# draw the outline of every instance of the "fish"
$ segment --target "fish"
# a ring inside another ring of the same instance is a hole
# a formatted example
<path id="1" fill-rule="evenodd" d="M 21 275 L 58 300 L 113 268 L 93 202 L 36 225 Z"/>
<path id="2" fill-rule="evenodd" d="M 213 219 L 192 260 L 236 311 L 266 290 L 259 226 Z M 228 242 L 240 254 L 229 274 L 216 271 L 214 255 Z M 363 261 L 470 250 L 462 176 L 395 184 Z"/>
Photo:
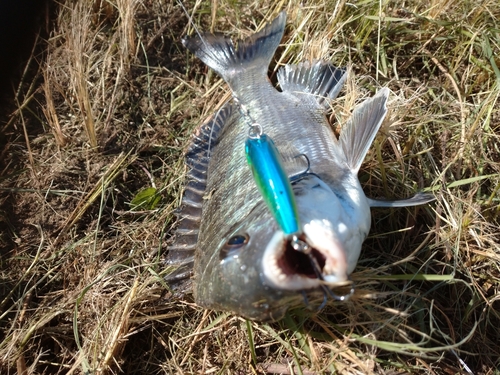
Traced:
<path id="1" fill-rule="evenodd" d="M 196 304 L 208 309 L 228 311 L 256 321 L 272 321 L 281 319 L 288 309 L 308 302 L 308 295 L 320 294 L 345 301 L 353 289 L 342 295 L 336 291 L 351 286 L 349 275 L 354 271 L 371 224 L 370 207 L 404 207 L 424 204 L 435 200 L 431 194 L 418 193 L 411 198 L 395 201 L 382 201 L 366 197 L 356 175 L 386 115 L 389 89 L 383 88 L 355 108 L 337 137 L 326 117 L 330 101 L 337 97 L 347 77 L 347 69 L 334 67 L 329 61 L 317 60 L 284 65 L 276 72 L 280 91 L 268 79 L 268 68 L 284 34 L 287 14 L 283 11 L 260 31 L 235 43 L 223 34 L 199 33 L 181 39 L 184 46 L 225 80 L 233 96 L 195 131 L 186 149 L 185 160 L 187 170 L 183 196 L 178 212 L 178 224 L 168 248 L 166 259 L 169 271 L 166 279 L 172 290 L 183 294 L 192 291 Z M 258 188 L 245 154 L 245 146 L 252 124 L 257 125 L 273 143 L 281 157 L 286 175 L 290 182 L 298 218 L 301 248 L 283 231 Z"/>

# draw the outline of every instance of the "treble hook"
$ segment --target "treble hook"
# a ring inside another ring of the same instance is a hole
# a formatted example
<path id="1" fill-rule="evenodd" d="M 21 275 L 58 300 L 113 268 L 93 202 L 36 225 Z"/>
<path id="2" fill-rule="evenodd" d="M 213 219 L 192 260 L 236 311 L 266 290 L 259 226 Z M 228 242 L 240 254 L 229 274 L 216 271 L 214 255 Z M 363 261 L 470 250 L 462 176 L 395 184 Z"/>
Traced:
<path id="1" fill-rule="evenodd" d="M 321 177 L 316 174 L 317 173 L 311 172 L 311 165 L 310 160 L 306 154 L 300 154 L 296 156 L 293 158 L 304 157 L 307 163 L 307 166 L 304 171 L 294 174 L 289 177 L 291 184 L 294 184 L 308 176 L 315 176 L 319 179 L 321 180 Z"/>
<path id="2" fill-rule="evenodd" d="M 291 244 L 294 250 L 301 252 L 307 256 L 310 262 L 316 276 L 319 280 L 323 282 L 325 281 L 321 271 L 321 268 L 318 263 L 317 259 L 313 256 L 311 247 L 308 244 L 301 240 L 295 235 L 291 239 Z M 327 302 L 327 297 L 329 296 L 334 299 L 340 301 L 346 301 L 355 293 L 355 288 L 351 287 L 349 294 L 339 296 L 332 291 L 326 284 L 322 283 L 320 287 L 323 293 L 323 301 L 318 309 L 318 312 L 322 310 L 326 306 Z M 307 301 L 306 297 L 303 298 Z"/>
<path id="3" fill-rule="evenodd" d="M 311 166 L 310 161 L 306 154 L 300 154 L 293 157 L 295 159 L 300 157 L 304 157 L 307 163 L 307 166 L 305 170 L 295 174 L 289 177 L 290 182 L 293 183 L 298 181 L 304 177 L 309 174 L 310 168 Z"/>

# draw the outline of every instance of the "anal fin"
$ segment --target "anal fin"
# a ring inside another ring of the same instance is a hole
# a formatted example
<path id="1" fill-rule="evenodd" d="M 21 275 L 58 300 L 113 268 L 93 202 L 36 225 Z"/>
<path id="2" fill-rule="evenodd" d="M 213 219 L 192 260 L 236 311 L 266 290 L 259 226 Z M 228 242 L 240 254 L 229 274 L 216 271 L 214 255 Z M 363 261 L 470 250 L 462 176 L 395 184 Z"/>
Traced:
<path id="1" fill-rule="evenodd" d="M 383 88 L 373 97 L 366 100 L 354 109 L 351 117 L 346 124 L 342 127 L 339 142 L 341 148 L 348 166 L 352 171 L 357 173 L 387 113 L 387 109 L 386 104 L 388 99 L 389 91 L 387 88 Z"/>

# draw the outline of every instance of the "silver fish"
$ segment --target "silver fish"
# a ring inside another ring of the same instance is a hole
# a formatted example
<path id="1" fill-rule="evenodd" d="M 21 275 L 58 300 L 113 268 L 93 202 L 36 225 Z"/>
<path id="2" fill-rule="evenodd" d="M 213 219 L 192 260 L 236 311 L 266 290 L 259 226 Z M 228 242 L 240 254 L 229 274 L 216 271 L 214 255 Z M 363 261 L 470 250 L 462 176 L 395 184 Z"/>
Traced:
<path id="1" fill-rule="evenodd" d="M 225 80 L 233 93 L 234 100 L 229 101 L 195 132 L 186 154 L 187 180 L 179 214 L 179 224 L 167 256 L 167 263 L 177 269 L 166 278 L 171 285 L 185 291 L 192 285 L 196 303 L 207 308 L 231 311 L 251 319 L 262 320 L 275 320 L 282 317 L 288 307 L 302 303 L 305 292 L 324 291 L 348 283 L 359 257 L 362 244 L 370 229 L 370 207 L 398 207 L 425 204 L 435 198 L 423 193 L 402 201 L 376 201 L 366 197 L 357 178 L 359 168 L 387 112 L 386 104 L 389 92 L 386 87 L 356 108 L 337 139 L 325 117 L 328 102 L 337 96 L 346 78 L 346 72 L 323 61 L 309 62 L 285 66 L 278 71 L 279 92 L 270 82 L 267 76 L 268 66 L 283 36 L 286 14 L 282 13 L 261 31 L 234 45 L 230 39 L 223 36 L 206 33 L 182 39 L 184 45 Z M 248 135 L 248 122 L 258 123 L 283 154 L 294 192 L 304 240 L 309 250 L 307 254 L 296 250 L 277 225 L 258 190 L 246 161 L 244 145 Z"/>

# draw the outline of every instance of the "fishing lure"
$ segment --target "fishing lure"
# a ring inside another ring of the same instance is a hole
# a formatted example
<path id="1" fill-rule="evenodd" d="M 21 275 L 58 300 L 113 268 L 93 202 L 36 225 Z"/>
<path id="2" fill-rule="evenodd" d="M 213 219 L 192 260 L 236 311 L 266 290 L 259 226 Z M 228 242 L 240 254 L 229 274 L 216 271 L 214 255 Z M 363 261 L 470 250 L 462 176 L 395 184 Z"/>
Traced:
<path id="1" fill-rule="evenodd" d="M 297 208 L 293 191 L 289 180 L 282 163 L 281 157 L 272 139 L 265 134 L 259 134 L 255 136 L 249 136 L 245 143 L 245 148 L 247 161 L 251 169 L 257 186 L 273 216 L 286 236 L 297 236 L 300 232 L 300 227 Z"/>

